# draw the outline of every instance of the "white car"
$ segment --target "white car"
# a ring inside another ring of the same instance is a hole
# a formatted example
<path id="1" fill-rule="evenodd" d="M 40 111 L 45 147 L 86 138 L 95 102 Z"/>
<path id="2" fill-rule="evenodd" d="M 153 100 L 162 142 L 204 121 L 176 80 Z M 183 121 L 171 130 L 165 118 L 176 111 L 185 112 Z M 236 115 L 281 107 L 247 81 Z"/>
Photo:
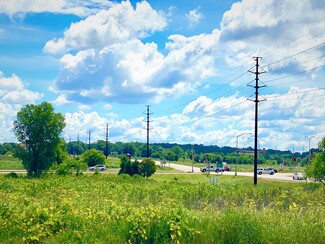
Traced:
<path id="1" fill-rule="evenodd" d="M 265 174 L 274 175 L 275 171 L 273 169 L 269 168 L 258 168 L 257 170 L 257 174 L 260 175 Z"/>
<path id="2" fill-rule="evenodd" d="M 95 171 L 93 170 L 97 169 L 101 171 L 102 171 L 106 170 L 106 166 L 104 165 L 97 165 L 89 167 L 90 172 L 91 171 Z"/>
<path id="3" fill-rule="evenodd" d="M 210 171 L 211 172 L 216 170 L 216 167 L 213 165 L 209 165 L 211 166 L 208 166 L 201 168 L 200 169 L 201 172 L 209 172 Z"/>
<path id="4" fill-rule="evenodd" d="M 303 173 L 297 173 L 293 174 L 293 180 L 304 180 L 304 176 Z"/>

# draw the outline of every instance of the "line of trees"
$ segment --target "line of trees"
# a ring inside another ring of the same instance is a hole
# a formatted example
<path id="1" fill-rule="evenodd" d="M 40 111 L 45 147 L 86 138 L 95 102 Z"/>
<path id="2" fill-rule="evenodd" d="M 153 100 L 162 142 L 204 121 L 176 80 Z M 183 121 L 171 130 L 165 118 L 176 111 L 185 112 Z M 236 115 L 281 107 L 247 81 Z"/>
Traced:
<path id="1" fill-rule="evenodd" d="M 207 146 L 197 144 L 193 145 L 187 144 L 187 145 L 163 143 L 159 144 L 158 143 L 149 145 L 149 153 L 152 158 L 158 159 L 162 159 L 170 161 L 177 161 L 181 159 L 191 159 L 194 157 L 194 162 L 203 162 L 207 154 L 209 155 L 210 161 L 212 163 L 222 162 L 235 163 L 236 159 L 236 149 L 229 147 Z M 258 161 L 262 164 L 267 161 L 276 164 L 285 163 L 285 165 L 294 165 L 299 164 L 303 166 L 307 164 L 308 152 L 292 154 L 290 151 L 271 150 L 266 150 L 266 154 L 260 154 Z M 146 144 L 137 142 L 126 142 L 128 143 L 118 142 L 114 143 L 108 142 L 108 150 L 107 155 L 115 156 L 117 155 L 130 154 L 134 158 L 146 157 Z M 62 139 L 60 143 L 61 145 L 61 150 L 66 150 L 71 155 L 81 155 L 87 151 L 89 147 L 89 145 L 81 141 L 73 141 L 66 143 Z M 0 145 L 0 154 L 4 155 L 7 154 L 12 155 L 18 144 L 16 143 L 4 143 Z M 103 140 L 99 140 L 91 144 L 90 148 L 100 151 L 106 156 L 106 142 Z M 253 161 L 253 155 L 238 155 L 238 164 L 251 164 Z M 320 149 L 312 149 L 311 154 L 320 152 Z M 253 148 L 245 148 L 243 149 L 253 151 Z M 293 159 L 295 155 L 295 162 Z M 56 160 L 60 160 L 60 157 Z"/>

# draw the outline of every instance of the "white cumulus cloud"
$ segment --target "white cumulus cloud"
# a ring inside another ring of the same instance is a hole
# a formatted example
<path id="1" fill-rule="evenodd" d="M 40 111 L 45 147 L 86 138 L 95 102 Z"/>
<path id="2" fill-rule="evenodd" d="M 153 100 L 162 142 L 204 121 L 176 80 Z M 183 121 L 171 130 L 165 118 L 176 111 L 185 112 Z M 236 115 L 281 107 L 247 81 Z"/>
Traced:
<path id="1" fill-rule="evenodd" d="M 186 15 L 187 19 L 189 20 L 190 26 L 194 26 L 197 25 L 204 16 L 199 10 L 201 8 L 196 8 L 198 9 L 190 10 Z"/>
<path id="2" fill-rule="evenodd" d="M 71 14 L 83 17 L 98 12 L 102 8 L 106 8 L 112 5 L 112 1 L 102 0 L 76 0 L 72 1 L 66 0 L 13 0 L 2 0 L 0 3 L 0 13 L 4 13 L 12 16 L 20 15 L 28 13 L 41 13 L 45 12 L 65 14 Z"/>
<path id="3" fill-rule="evenodd" d="M 17 75 L 13 74 L 9 77 L 6 77 L 0 70 L 0 130 L 2 131 L 2 135 L 0 139 L 0 142 L 16 141 L 14 137 L 12 132 L 13 128 L 13 122 L 17 113 L 21 108 L 27 104 L 34 103 L 41 98 L 42 98 L 43 94 L 27 89 L 27 86 Z"/>
<path id="4" fill-rule="evenodd" d="M 142 38 L 147 36 L 156 31 L 163 30 L 166 26 L 166 20 L 163 15 L 151 8 L 151 6 L 145 1 L 137 3 L 135 9 L 134 9 L 129 1 L 124 1 L 119 4 L 113 5 L 110 9 L 101 11 L 94 15 L 90 16 L 79 22 L 71 24 L 70 28 L 65 31 L 63 38 L 54 39 L 47 42 L 44 48 L 44 51 L 50 53 L 63 53 L 72 50 L 78 50 L 92 48 L 101 48 L 112 45 L 121 43 L 134 38 Z"/>

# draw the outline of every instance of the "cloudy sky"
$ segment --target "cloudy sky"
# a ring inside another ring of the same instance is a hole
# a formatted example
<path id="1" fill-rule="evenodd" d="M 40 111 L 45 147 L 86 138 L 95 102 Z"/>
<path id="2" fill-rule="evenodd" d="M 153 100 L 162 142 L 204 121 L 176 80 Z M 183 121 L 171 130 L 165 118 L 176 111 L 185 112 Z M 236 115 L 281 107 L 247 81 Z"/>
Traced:
<path id="1" fill-rule="evenodd" d="M 313 0 L 245 0 L 241 1 L 225 0 L 175 0 L 119 1 L 97 0 L 1 0 L 0 7 L 0 142 L 16 141 L 12 128 L 17 112 L 28 103 L 52 102 L 56 111 L 64 114 L 67 125 L 62 136 L 66 139 L 77 140 L 78 132 L 81 140 L 86 141 L 88 131 L 91 130 L 91 140 L 105 139 L 106 124 L 109 128 L 109 140 L 113 142 L 146 141 L 145 119 L 146 105 L 150 105 L 150 142 L 191 143 L 235 147 L 237 135 L 254 132 L 254 103 L 248 99 L 254 99 L 255 56 L 262 57 L 259 61 L 260 80 L 260 100 L 265 100 L 259 104 L 259 147 L 285 150 L 308 151 L 309 141 L 314 148 L 325 134 L 325 23 L 324 19 L 325 1 Z M 239 147 L 253 146 L 253 138 L 246 135 L 239 138 Z"/>

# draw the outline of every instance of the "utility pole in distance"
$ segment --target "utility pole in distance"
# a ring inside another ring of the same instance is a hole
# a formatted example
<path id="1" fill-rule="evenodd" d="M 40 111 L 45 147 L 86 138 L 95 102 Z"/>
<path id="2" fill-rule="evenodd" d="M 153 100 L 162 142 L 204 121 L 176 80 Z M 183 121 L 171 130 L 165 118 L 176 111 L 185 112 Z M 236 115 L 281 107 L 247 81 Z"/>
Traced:
<path id="1" fill-rule="evenodd" d="M 108 124 L 107 122 L 106 129 L 106 141 L 105 154 L 107 160 L 108 154 Z"/>
<path id="2" fill-rule="evenodd" d="M 88 143 L 88 150 L 90 150 L 90 145 L 91 135 L 91 131 L 89 129 L 89 136 L 88 140 L 89 138 Z"/>
<path id="3" fill-rule="evenodd" d="M 150 123 L 150 114 L 153 114 L 151 113 L 150 112 L 150 105 L 146 105 L 147 107 L 147 114 L 146 112 L 147 120 L 146 119 L 147 127 L 147 146 L 146 157 L 149 158 L 149 137 L 150 125 L 149 127 Z"/>
<path id="4" fill-rule="evenodd" d="M 250 100 L 254 102 L 255 102 L 255 131 L 254 150 L 254 185 L 257 185 L 257 155 L 258 129 L 258 103 L 265 100 L 266 99 L 261 100 L 260 101 L 258 97 L 259 93 L 259 88 L 265 87 L 265 85 L 261 86 L 259 86 L 259 74 L 265 73 L 265 71 L 259 71 L 259 59 L 261 59 L 261 57 L 253 57 L 254 61 L 256 61 L 255 67 L 255 71 L 251 71 L 251 70 L 248 71 L 255 74 L 255 86 L 248 85 L 250 86 L 254 88 L 255 88 L 255 100 L 248 99 Z"/>

